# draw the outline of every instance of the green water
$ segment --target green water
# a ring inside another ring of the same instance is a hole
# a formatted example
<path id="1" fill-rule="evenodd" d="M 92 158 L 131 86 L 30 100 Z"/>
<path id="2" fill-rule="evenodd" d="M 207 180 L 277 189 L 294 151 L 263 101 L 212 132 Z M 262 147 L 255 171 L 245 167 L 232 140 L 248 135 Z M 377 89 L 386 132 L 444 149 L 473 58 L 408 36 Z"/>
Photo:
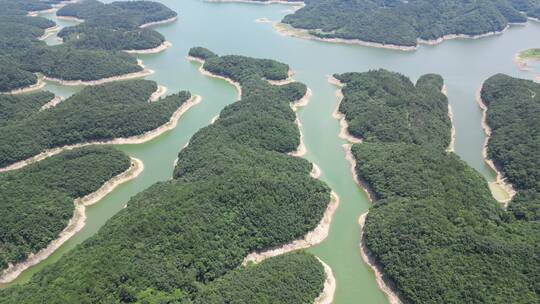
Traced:
<path id="1" fill-rule="evenodd" d="M 503 35 L 476 40 L 452 40 L 437 46 L 424 46 L 415 52 L 405 52 L 320 42 L 281 36 L 274 31 L 269 23 L 255 23 L 256 18 L 266 17 L 272 20 L 279 20 L 290 11 L 290 7 L 282 5 L 221 4 L 190 0 L 179 1 L 163 0 L 164 4 L 178 11 L 180 17 L 177 22 L 156 27 L 174 46 L 159 54 L 138 56 L 156 73 L 148 77 L 169 88 L 169 92 L 186 89 L 203 97 L 203 101 L 187 112 L 180 120 L 175 129 L 146 144 L 119 146 L 122 150 L 144 162 L 145 170 L 138 178 L 119 187 L 97 204 L 87 209 L 88 218 L 86 227 L 45 261 L 23 273 L 15 283 L 25 282 L 36 272 L 59 259 L 62 255 L 92 235 L 134 195 L 157 181 L 171 178 L 173 163 L 178 152 L 198 129 L 210 123 L 211 119 L 226 105 L 236 101 L 236 92 L 232 86 L 223 81 L 205 77 L 198 72 L 198 65 L 187 61 L 184 57 L 190 47 L 199 45 L 207 47 L 219 54 L 237 54 L 275 59 L 289 64 L 296 71 L 295 79 L 305 83 L 313 90 L 313 96 L 309 105 L 299 111 L 305 142 L 309 152 L 305 157 L 319 166 L 322 171 L 322 177 L 340 197 L 341 201 L 333 220 L 329 237 L 322 244 L 309 249 L 332 267 L 337 280 L 335 303 L 386 303 L 385 297 L 378 289 L 372 273 L 360 258 L 358 216 L 370 208 L 366 196 L 353 181 L 349 165 L 344 158 L 343 140 L 338 138 L 339 124 L 331 115 L 336 106 L 335 87 L 327 83 L 327 74 L 383 68 L 401 72 L 415 80 L 424 73 L 433 72 L 442 74 L 448 87 L 449 98 L 453 108 L 457 133 L 456 153 L 492 181 L 495 175 L 483 162 L 481 152 L 484 136 L 481 126 L 481 112 L 475 100 L 475 93 L 486 78 L 500 72 L 524 78 L 533 78 L 533 73 L 518 71 L 513 62 L 514 53 L 524 49 L 538 47 L 539 23 L 513 27 Z M 81 87 L 64 87 L 50 84 L 45 88 L 66 97 Z"/>

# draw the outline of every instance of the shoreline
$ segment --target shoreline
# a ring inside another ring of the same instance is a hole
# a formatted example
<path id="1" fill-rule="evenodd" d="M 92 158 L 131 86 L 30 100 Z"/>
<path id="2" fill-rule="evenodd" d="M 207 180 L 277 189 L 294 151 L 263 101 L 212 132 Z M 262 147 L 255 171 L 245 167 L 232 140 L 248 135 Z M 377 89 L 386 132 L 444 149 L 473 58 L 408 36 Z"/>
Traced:
<path id="1" fill-rule="evenodd" d="M 264 1 L 244 0 L 206 0 L 206 2 L 213 3 L 238 3 L 255 4 L 266 5 L 277 4 L 281 4 L 304 7 L 305 5 L 304 1 L 294 1 L 274 0 Z"/>
<path id="2" fill-rule="evenodd" d="M 83 23 L 84 21 L 84 19 L 80 19 L 75 17 L 69 16 L 62 16 L 57 15 L 56 18 L 62 20 L 75 22 L 79 23 Z"/>
<path id="3" fill-rule="evenodd" d="M 44 81 L 43 77 L 37 77 L 37 82 L 34 84 L 29 86 L 16 89 L 6 92 L 4 92 L 0 93 L 1 94 L 7 94 L 14 95 L 26 93 L 42 89 L 46 84 Z"/>
<path id="4" fill-rule="evenodd" d="M 190 56 L 186 56 L 186 59 L 193 62 L 197 62 L 201 64 L 199 68 L 199 72 L 204 75 L 209 77 L 216 78 L 223 80 L 229 83 L 235 87 L 237 91 L 237 100 L 240 100 L 242 96 L 242 89 L 239 83 L 232 80 L 232 79 L 221 76 L 210 72 L 204 69 L 204 66 L 205 60 L 198 58 Z"/>
<path id="5" fill-rule="evenodd" d="M 455 152 L 456 132 L 456 130 L 454 122 L 454 116 L 453 109 L 449 101 L 448 96 L 448 88 L 446 84 L 444 84 L 441 90 L 441 93 L 445 95 L 447 97 L 448 103 L 448 116 L 450 120 L 451 126 L 451 140 L 448 147 L 447 146 L 446 152 Z"/>
<path id="6" fill-rule="evenodd" d="M 506 209 L 509 203 L 517 193 L 513 188 L 513 187 L 506 179 L 493 160 L 488 157 L 488 147 L 489 141 L 491 137 L 492 131 L 491 127 L 487 124 L 487 114 L 488 108 L 486 104 L 482 101 L 481 95 L 482 85 L 476 94 L 476 99 L 478 104 L 482 111 L 482 118 L 481 123 L 484 133 L 486 137 L 484 143 L 482 151 L 482 155 L 485 163 L 496 173 L 496 177 L 495 181 L 488 182 L 488 184 L 493 196 L 498 202 L 502 204 L 504 209 Z M 507 197 L 505 199 L 496 197 L 494 192 L 493 187 L 499 187 L 503 191 L 504 191 Z"/>
<path id="7" fill-rule="evenodd" d="M 65 146 L 46 150 L 37 155 L 21 161 L 12 164 L 2 168 L 0 168 L 0 172 L 4 172 L 19 169 L 33 163 L 35 163 L 54 155 L 58 154 L 64 151 L 91 145 L 112 145 L 135 144 L 140 144 L 151 140 L 176 127 L 177 123 L 181 116 L 193 106 L 201 102 L 202 98 L 198 95 L 194 95 L 182 104 L 172 115 L 169 121 L 160 126 L 155 129 L 146 132 L 140 135 L 124 138 L 117 138 L 106 141 L 94 141 Z"/>
<path id="8" fill-rule="evenodd" d="M 297 150 L 287 153 L 288 155 L 298 157 L 304 156 L 308 152 L 304 142 L 304 136 L 301 130 L 301 123 L 297 112 L 299 108 L 306 106 L 309 102 L 312 95 L 312 92 L 310 88 L 307 88 L 304 96 L 300 99 L 290 103 L 289 105 L 295 114 L 295 123 L 297 126 L 300 136 L 300 141 Z"/>
<path id="9" fill-rule="evenodd" d="M 519 70 L 526 71 L 532 71 L 532 69 L 528 64 L 528 63 L 538 61 L 540 61 L 540 56 L 536 57 L 528 58 L 522 58 L 521 55 L 524 52 L 528 50 L 523 50 L 518 52 L 514 55 L 514 61 L 517 66 Z"/>
<path id="10" fill-rule="evenodd" d="M 280 22 L 275 22 L 272 27 L 280 34 L 286 36 L 319 41 L 333 43 L 337 43 L 359 45 L 369 47 L 403 51 L 414 51 L 423 45 L 436 45 L 448 40 L 459 39 L 478 39 L 501 34 L 511 27 L 509 23 L 502 31 L 494 31 L 482 34 L 475 35 L 461 34 L 448 34 L 436 39 L 427 40 L 419 38 L 416 39 L 416 45 L 410 46 L 372 42 L 359 39 L 329 38 L 322 38 L 311 34 L 309 29 L 296 28 L 288 24 Z"/>
<path id="11" fill-rule="evenodd" d="M 55 25 L 55 26 L 48 28 L 44 30 L 44 34 L 42 36 L 38 37 L 38 40 L 42 40 L 41 41 L 45 40 L 60 30 L 60 26 L 59 25 Z"/>
<path id="12" fill-rule="evenodd" d="M 58 104 L 64 100 L 61 96 L 55 96 L 55 97 L 41 107 L 39 111 L 43 111 L 56 106 Z"/>
<path id="13" fill-rule="evenodd" d="M 334 85 L 339 88 L 335 92 L 337 99 L 337 105 L 332 115 L 336 119 L 339 121 L 340 126 L 340 130 L 339 137 L 351 143 L 361 143 L 362 139 L 356 137 L 350 134 L 348 130 L 348 124 L 345 117 L 345 114 L 339 112 L 339 108 L 344 96 L 342 92 L 342 88 L 344 87 L 343 83 L 334 77 L 329 75 L 328 80 L 329 83 Z"/>
<path id="14" fill-rule="evenodd" d="M 385 279 L 383 274 L 381 268 L 380 264 L 376 261 L 374 257 L 365 244 L 364 231 L 365 222 L 368 212 L 365 212 L 359 217 L 358 222 L 360 229 L 361 240 L 359 246 L 362 259 L 371 269 L 374 273 L 378 287 L 386 296 L 390 304 L 398 304 L 402 303 L 397 293 L 391 288 L 389 283 Z"/>
<path id="15" fill-rule="evenodd" d="M 154 71 L 146 68 L 143 64 L 142 60 L 138 59 L 137 64 L 144 70 L 140 71 L 126 74 L 115 76 L 107 77 L 95 80 L 84 81 L 82 80 L 66 80 L 45 76 L 43 78 L 44 80 L 57 83 L 63 85 L 69 86 L 88 85 L 98 85 L 110 82 L 145 77 L 154 73 Z"/>
<path id="16" fill-rule="evenodd" d="M 315 299 L 314 304 L 332 304 L 334 298 L 336 287 L 336 280 L 332 270 L 330 266 L 317 257 L 317 260 L 321 263 L 323 267 L 325 272 L 326 278 L 323 289 L 320 295 Z"/>
<path id="17" fill-rule="evenodd" d="M 74 200 L 74 210 L 73 215 L 68 224 L 58 235 L 56 239 L 52 240 L 46 247 L 41 249 L 36 254 L 30 253 L 27 259 L 14 265 L 10 264 L 8 268 L 3 271 L 0 280 L 1 284 L 9 283 L 16 279 L 22 272 L 46 259 L 84 227 L 86 223 L 86 207 L 96 203 L 120 185 L 137 177 L 144 169 L 144 165 L 141 160 L 131 157 L 131 165 L 127 170 L 115 176 L 106 182 L 97 190 L 83 197 Z"/>
<path id="18" fill-rule="evenodd" d="M 156 25 L 164 24 L 173 22 L 177 20 L 178 18 L 178 16 L 175 16 L 173 17 L 159 21 L 150 22 L 140 25 L 139 28 L 144 28 Z"/>
<path id="19" fill-rule="evenodd" d="M 155 92 L 153 92 L 149 99 L 149 101 L 150 103 L 159 101 L 160 98 L 164 95 L 165 95 L 168 90 L 167 86 L 159 85 L 158 86 Z"/>
<path id="20" fill-rule="evenodd" d="M 122 50 L 125 52 L 129 54 L 153 54 L 161 52 L 171 47 L 172 45 L 172 43 L 168 41 L 165 40 L 163 43 L 156 47 L 148 49 L 132 50 Z"/>
<path id="21" fill-rule="evenodd" d="M 339 196 L 333 191 L 331 191 L 331 195 L 330 201 L 318 225 L 312 230 L 308 232 L 302 237 L 286 244 L 267 249 L 263 251 L 255 251 L 248 254 L 244 259 L 242 263 L 244 266 L 250 263 L 259 263 L 266 259 L 294 251 L 311 247 L 320 243 L 325 240 L 329 233 L 330 228 L 334 213 L 339 205 Z"/>

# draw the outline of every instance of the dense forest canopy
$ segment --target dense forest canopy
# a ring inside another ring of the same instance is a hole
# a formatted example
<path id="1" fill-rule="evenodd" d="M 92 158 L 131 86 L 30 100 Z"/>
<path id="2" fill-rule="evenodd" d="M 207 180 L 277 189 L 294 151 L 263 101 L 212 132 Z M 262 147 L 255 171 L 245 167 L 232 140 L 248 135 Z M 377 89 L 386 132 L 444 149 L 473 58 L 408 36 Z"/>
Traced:
<path id="1" fill-rule="evenodd" d="M 97 190 L 108 180 L 131 167 L 129 157 L 121 152 L 110 147 L 91 147 L 69 151 L 15 171 L 11 171 L 0 174 L 0 231 L 0 273 L 12 264 L 25 260 L 30 253 L 35 253 L 49 244 L 67 225 L 74 212 L 74 199 L 84 196 Z"/>
<path id="2" fill-rule="evenodd" d="M 96 0 L 83 0 L 83 1 L 67 5 L 57 12 L 57 16 L 64 16 L 73 17 L 85 20 L 82 24 L 62 29 L 59 35 L 65 42 L 78 48 L 94 48 L 110 50 L 138 50 L 154 48 L 166 41 L 163 36 L 154 30 L 139 28 L 146 23 L 160 21 L 176 17 L 177 13 L 158 2 L 142 1 L 113 2 L 108 5 Z"/>
<path id="3" fill-rule="evenodd" d="M 371 130 L 364 143 L 354 144 L 352 152 L 357 161 L 356 172 L 372 191 L 377 200 L 368 214 L 365 229 L 365 243 L 405 302 L 416 303 L 537 303 L 539 298 L 540 250 L 540 200 L 537 194 L 529 192 L 519 193 L 507 212 L 502 210 L 492 196 L 484 178 L 454 154 L 445 152 L 451 126 L 442 121 L 443 100 L 436 93 L 442 85 L 442 79 L 434 74 L 420 78 L 416 85 L 417 90 L 421 87 L 427 98 L 422 104 L 425 112 L 417 116 L 416 131 L 388 140 L 387 131 Z M 353 122 L 366 112 L 371 112 L 391 101 L 395 104 L 409 104 L 409 95 L 393 93 L 411 91 L 412 84 L 402 75 L 379 70 L 365 73 L 349 73 L 335 76 L 345 83 L 343 105 L 351 134 L 357 128 Z M 402 117 L 409 111 L 407 107 L 393 107 L 395 115 L 382 118 L 376 115 L 364 116 L 362 125 L 377 125 L 378 120 L 385 119 L 387 124 L 396 128 L 403 128 Z M 407 84 L 408 89 L 399 88 L 398 84 Z M 425 141 L 425 134 L 431 134 L 431 140 Z"/>
<path id="4" fill-rule="evenodd" d="M 143 71 L 142 67 L 138 65 L 136 58 L 120 51 L 124 49 L 143 49 L 156 47 L 164 41 L 164 36 L 150 29 L 138 29 L 139 25 L 148 22 L 157 21 L 176 16 L 176 13 L 159 3 L 144 1 L 115 2 L 109 5 L 99 4 L 105 7 L 115 7 L 113 15 L 100 15 L 78 26 L 66 28 L 61 34 L 65 39 L 65 43 L 51 47 L 38 39 L 44 34 L 46 29 L 54 27 L 56 23 L 42 17 L 31 17 L 26 14 L 32 11 L 49 9 L 58 1 L 20 0 L 0 1 L 0 92 L 7 92 L 37 83 L 37 77 L 32 73 L 40 73 L 50 77 L 65 80 L 75 80 L 90 81 Z M 100 18 L 107 20 L 117 20 L 119 24 L 124 24 L 126 28 L 117 30 L 115 22 L 98 20 Z M 64 9 L 79 4 L 69 4 Z"/>
<path id="5" fill-rule="evenodd" d="M 258 265 L 240 266 L 247 253 L 281 245 L 301 237 L 317 226 L 330 200 L 330 189 L 322 182 L 309 176 L 312 166 L 308 161 L 286 154 L 297 149 L 301 137 L 290 104 L 306 94 L 307 86 L 296 82 L 280 86 L 271 85 L 265 79 L 287 79 L 289 66 L 275 61 L 238 56 L 213 56 L 204 65 L 204 69 L 239 82 L 243 89 L 242 99 L 224 109 L 215 123 L 198 131 L 185 149 L 180 152 L 173 179 L 155 184 L 131 199 L 126 207 L 104 225 L 100 231 L 52 266 L 34 276 L 27 285 L 0 291 L 0 303 L 132 303 L 222 303 L 228 299 L 235 303 L 312 303 L 322 290 L 325 277 L 323 267 L 313 256 L 301 252 L 272 258 Z"/>
<path id="6" fill-rule="evenodd" d="M 38 112 L 41 108 L 55 97 L 54 94 L 46 91 L 40 91 L 40 92 L 25 94 L 14 95 L 6 94 L 0 94 L 0 127 L 2 127 L 27 118 L 29 116 Z"/>
<path id="7" fill-rule="evenodd" d="M 405 76 L 384 70 L 376 70 L 364 73 L 348 73 L 337 75 L 338 80 L 347 85 L 343 88 L 344 98 L 338 110 L 345 115 L 349 125 L 349 131 L 352 135 L 367 141 L 402 142 L 433 146 L 438 148 L 447 147 L 450 142 L 450 120 L 448 116 L 448 101 L 446 96 L 441 92 L 443 81 L 441 76 L 432 74 L 422 76 L 415 85 Z"/>
<path id="8" fill-rule="evenodd" d="M 293 14 L 285 16 L 283 22 L 298 28 L 310 30 L 311 34 L 323 38 L 359 39 L 363 41 L 404 46 L 416 46 L 418 39 L 430 40 L 453 34 L 479 35 L 503 30 L 510 23 L 522 23 L 527 21 L 527 16 L 539 18 L 540 12 L 540 0 L 409 0 L 410 1 L 392 0 L 305 0 L 306 6 L 300 9 Z"/>
<path id="9" fill-rule="evenodd" d="M 157 90 L 157 83 L 147 80 L 129 80 L 88 87 L 70 97 L 56 106 L 46 110 L 32 113 L 24 118 L 15 121 L 11 121 L 0 127 L 0 167 L 35 156 L 45 150 L 64 146 L 97 141 L 103 141 L 140 135 L 155 129 L 169 121 L 173 113 L 185 102 L 191 97 L 189 92 L 184 91 L 170 95 L 155 102 L 149 102 L 150 95 Z M 20 103 L 13 111 L 24 111 L 25 103 Z"/>
<path id="10" fill-rule="evenodd" d="M 532 190 L 540 192 L 540 159 L 537 154 L 540 150 L 540 84 L 527 80 L 514 78 L 499 73 L 485 81 L 481 93 L 482 100 L 488 108 L 487 115 L 487 122 L 492 130 L 492 135 L 489 141 L 488 150 L 488 155 L 501 169 L 508 181 L 518 190 Z"/>

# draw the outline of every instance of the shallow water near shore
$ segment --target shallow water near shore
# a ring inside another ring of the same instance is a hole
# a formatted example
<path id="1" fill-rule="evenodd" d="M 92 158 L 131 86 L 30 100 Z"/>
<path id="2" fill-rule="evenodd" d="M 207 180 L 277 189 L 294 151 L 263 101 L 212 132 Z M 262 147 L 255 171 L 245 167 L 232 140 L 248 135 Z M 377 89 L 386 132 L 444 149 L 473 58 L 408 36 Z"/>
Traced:
<path id="1" fill-rule="evenodd" d="M 525 26 L 513 26 L 505 34 L 476 40 L 456 39 L 434 46 L 421 46 L 417 51 L 409 52 L 371 48 L 355 45 L 344 45 L 287 37 L 277 34 L 270 23 L 256 23 L 255 19 L 262 18 L 278 21 L 291 10 L 290 5 L 264 5 L 233 3 L 209 3 L 196 0 L 183 1 L 163 0 L 162 2 L 179 13 L 177 22 L 155 26 L 173 46 L 161 53 L 136 56 L 155 73 L 147 78 L 166 86 L 169 93 L 185 89 L 202 96 L 202 102 L 191 109 L 180 119 L 176 128 L 145 144 L 118 146 L 122 150 L 144 162 L 145 170 L 138 178 L 120 186 L 100 202 L 87 209 L 87 224 L 81 231 L 46 260 L 24 272 L 14 283 L 25 282 L 36 272 L 56 261 L 64 254 L 98 231 L 107 220 L 122 209 L 131 197 L 156 182 L 170 179 L 176 155 L 197 130 L 207 125 L 227 105 L 237 100 L 235 88 L 224 81 L 199 74 L 198 64 L 187 61 L 185 57 L 191 46 L 204 46 L 221 55 L 235 54 L 274 59 L 289 64 L 296 73 L 293 78 L 307 84 L 313 92 L 311 103 L 298 111 L 308 152 L 305 157 L 319 166 L 322 172 L 321 178 L 340 196 L 340 205 L 334 216 L 329 236 L 322 244 L 309 249 L 331 267 L 337 280 L 337 287 L 334 303 L 386 303 L 386 297 L 377 287 L 373 273 L 362 261 L 359 251 L 360 240 L 358 217 L 371 206 L 365 194 L 354 182 L 342 145 L 346 142 L 339 138 L 339 122 L 331 116 L 337 104 L 335 93 L 337 88 L 326 81 L 330 74 L 382 68 L 403 73 L 414 80 L 426 73 L 439 73 L 444 77 L 453 111 L 456 130 L 456 153 L 490 181 L 494 180 L 495 174 L 482 160 L 482 148 L 485 138 L 481 125 L 482 114 L 474 95 L 485 79 L 496 73 L 502 72 L 513 76 L 532 79 L 535 73 L 519 71 L 513 60 L 516 52 L 538 46 L 534 38 L 540 36 L 540 23 L 529 23 Z M 65 98 L 83 87 L 68 87 L 48 83 L 46 88 Z M 63 26 L 74 23 L 61 20 Z M 54 41 L 54 35 L 46 40 Z"/>

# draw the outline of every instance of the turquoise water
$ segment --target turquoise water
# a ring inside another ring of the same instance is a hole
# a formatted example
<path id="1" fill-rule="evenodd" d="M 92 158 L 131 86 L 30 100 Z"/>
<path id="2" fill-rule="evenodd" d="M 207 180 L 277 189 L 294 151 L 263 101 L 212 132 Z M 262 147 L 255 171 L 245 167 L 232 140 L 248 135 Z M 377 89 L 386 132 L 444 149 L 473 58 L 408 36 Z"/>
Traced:
<path id="1" fill-rule="evenodd" d="M 45 261 L 22 274 L 16 283 L 27 281 L 37 271 L 59 259 L 62 255 L 92 235 L 134 195 L 156 182 L 171 178 L 174 160 L 178 152 L 198 129 L 210 123 L 211 119 L 226 105 L 236 101 L 236 90 L 224 81 L 205 77 L 198 72 L 198 65 L 184 59 L 191 46 L 205 46 L 219 54 L 235 54 L 275 59 L 289 64 L 295 72 L 295 79 L 305 83 L 313 90 L 313 96 L 309 105 L 299 111 L 305 143 L 309 152 L 304 156 L 322 169 L 322 178 L 341 198 L 340 206 L 335 214 L 329 237 L 321 244 L 309 249 L 332 267 L 337 280 L 335 303 L 386 303 L 385 297 L 378 289 L 372 273 L 360 258 L 358 217 L 370 207 L 366 195 L 354 183 L 342 146 L 345 142 L 338 137 L 340 123 L 331 116 L 337 104 L 335 96 L 336 88 L 327 82 L 327 76 L 336 73 L 383 68 L 400 72 L 415 79 L 425 73 L 439 73 L 444 77 L 453 109 L 457 134 L 456 153 L 491 181 L 495 175 L 483 162 L 481 151 L 485 137 L 481 128 L 481 112 L 475 100 L 475 93 L 487 77 L 500 72 L 524 78 L 532 78 L 535 74 L 518 70 L 513 61 L 514 54 L 520 50 L 539 46 L 540 23 L 512 27 L 505 34 L 477 40 L 452 40 L 436 46 L 423 46 L 414 52 L 406 52 L 321 42 L 281 36 L 274 31 L 271 24 L 254 22 L 258 18 L 264 17 L 278 21 L 291 10 L 288 5 L 221 4 L 190 0 L 181 1 L 163 0 L 164 4 L 179 12 L 178 22 L 154 27 L 174 45 L 162 53 L 138 56 L 150 68 L 157 71 L 148 78 L 168 87 L 170 92 L 188 90 L 203 97 L 202 102 L 191 109 L 182 117 L 175 129 L 145 144 L 119 146 L 122 150 L 144 162 L 145 170 L 139 177 L 119 187 L 97 204 L 87 209 L 88 218 L 86 227 Z M 46 88 L 62 96 L 68 96 L 81 88 L 48 84 Z"/>

